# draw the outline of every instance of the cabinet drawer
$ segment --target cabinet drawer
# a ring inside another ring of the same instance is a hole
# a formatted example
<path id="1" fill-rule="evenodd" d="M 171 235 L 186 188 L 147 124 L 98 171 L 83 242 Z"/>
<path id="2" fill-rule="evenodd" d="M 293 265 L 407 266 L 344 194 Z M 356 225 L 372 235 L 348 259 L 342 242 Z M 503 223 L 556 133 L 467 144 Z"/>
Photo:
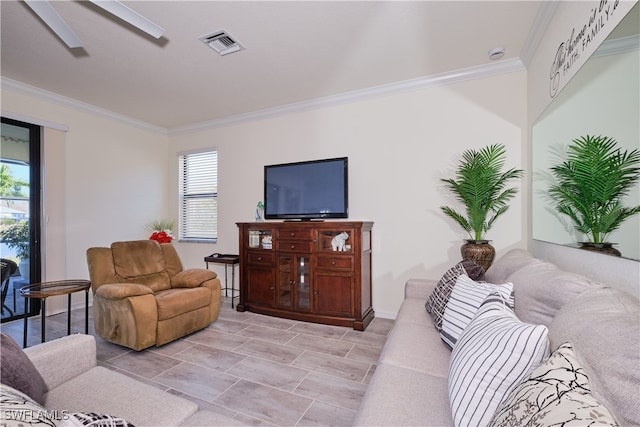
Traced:
<path id="1" fill-rule="evenodd" d="M 276 243 L 276 249 L 277 251 L 310 253 L 312 248 L 312 241 L 290 240 L 277 240 Z"/>
<path id="2" fill-rule="evenodd" d="M 317 256 L 317 264 L 318 268 L 328 268 L 349 269 L 353 269 L 353 257 L 349 256 Z"/>
<path id="3" fill-rule="evenodd" d="M 248 264 L 273 264 L 275 260 L 274 253 L 269 251 L 249 251 L 248 256 Z"/>
<path id="4" fill-rule="evenodd" d="M 289 229 L 285 230 L 277 230 L 277 235 L 278 239 L 293 240 L 312 240 L 313 230 L 296 230 Z"/>

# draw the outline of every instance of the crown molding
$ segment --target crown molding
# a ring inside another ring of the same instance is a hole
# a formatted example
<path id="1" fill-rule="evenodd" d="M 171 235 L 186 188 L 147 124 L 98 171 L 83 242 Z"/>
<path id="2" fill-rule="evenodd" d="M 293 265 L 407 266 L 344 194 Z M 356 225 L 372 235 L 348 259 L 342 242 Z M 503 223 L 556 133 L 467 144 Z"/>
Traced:
<path id="1" fill-rule="evenodd" d="M 360 101 L 438 86 L 448 85 L 497 75 L 526 70 L 520 59 L 512 59 L 489 64 L 481 65 L 423 77 L 383 85 L 310 100 L 257 111 L 194 124 L 186 126 L 168 129 L 169 135 L 175 135 L 238 124 L 251 121 L 327 107 Z"/>
<path id="2" fill-rule="evenodd" d="M 167 134 L 167 129 L 160 127 L 105 109 L 39 88 L 17 81 L 4 77 L 0 77 L 2 91 L 9 90 L 19 93 L 33 96 L 60 105 L 82 111 L 88 112 L 112 119 L 130 125 L 157 133 Z"/>
<path id="3" fill-rule="evenodd" d="M 162 134 L 176 135 L 248 122 L 267 118 L 356 102 L 386 96 L 479 79 L 512 72 L 524 71 L 525 67 L 520 59 L 516 58 L 452 71 L 383 85 L 310 100 L 256 111 L 169 129 L 160 127 L 86 103 L 4 77 L 0 78 L 2 90 L 9 90 L 33 96 L 61 105 L 107 117 L 134 126 Z"/>
<path id="4" fill-rule="evenodd" d="M 4 110 L 2 110 L 1 113 L 2 117 L 23 122 L 37 125 L 43 127 L 59 130 L 65 132 L 69 130 L 68 126 L 63 124 L 40 119 Z"/>
<path id="5" fill-rule="evenodd" d="M 521 60 L 525 67 L 528 67 L 538 47 L 546 32 L 551 21 L 557 10 L 560 1 L 543 1 L 539 8 L 530 31 L 525 42 L 520 55 Z"/>
<path id="6" fill-rule="evenodd" d="M 592 58 L 616 54 L 631 52 L 640 50 L 640 35 L 633 35 L 604 41 L 593 54 Z"/>

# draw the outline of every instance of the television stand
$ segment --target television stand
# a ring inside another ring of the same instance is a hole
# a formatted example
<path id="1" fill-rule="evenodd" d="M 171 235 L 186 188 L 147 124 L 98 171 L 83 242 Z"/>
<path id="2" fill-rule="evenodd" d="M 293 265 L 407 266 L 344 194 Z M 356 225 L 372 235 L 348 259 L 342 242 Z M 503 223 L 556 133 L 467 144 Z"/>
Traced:
<path id="1" fill-rule="evenodd" d="M 292 222 L 265 222 L 239 223 L 240 273 L 240 300 L 236 307 L 238 311 L 247 311 L 298 320 L 341 326 L 352 327 L 357 330 L 364 330 L 375 316 L 372 307 L 372 222 L 338 221 L 296 221 Z"/>

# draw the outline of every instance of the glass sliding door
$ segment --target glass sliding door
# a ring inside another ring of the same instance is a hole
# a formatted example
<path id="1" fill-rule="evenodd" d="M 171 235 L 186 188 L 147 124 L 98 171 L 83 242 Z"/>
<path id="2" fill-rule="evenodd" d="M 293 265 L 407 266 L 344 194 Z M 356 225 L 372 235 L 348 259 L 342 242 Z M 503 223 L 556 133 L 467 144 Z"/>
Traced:
<path id="1" fill-rule="evenodd" d="M 26 284 L 39 282 L 41 274 L 40 268 L 41 262 L 40 252 L 41 170 L 40 138 L 41 130 L 39 126 L 3 117 L 1 121 L 0 170 L 0 257 L 3 263 L 2 284 L 2 322 L 15 319 L 24 315 L 25 309 L 24 299 L 20 295 L 20 288 Z M 29 315 L 38 314 L 39 306 L 33 303 Z"/>

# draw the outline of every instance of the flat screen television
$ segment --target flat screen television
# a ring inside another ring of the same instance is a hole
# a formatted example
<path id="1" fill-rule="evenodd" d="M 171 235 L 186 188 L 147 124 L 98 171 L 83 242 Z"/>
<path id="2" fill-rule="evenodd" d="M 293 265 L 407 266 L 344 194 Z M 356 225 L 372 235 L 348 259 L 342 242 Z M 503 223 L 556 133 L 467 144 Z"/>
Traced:
<path id="1" fill-rule="evenodd" d="M 336 158 L 264 166 L 264 205 L 265 219 L 306 220 L 332 218 L 348 218 L 348 157 Z"/>

